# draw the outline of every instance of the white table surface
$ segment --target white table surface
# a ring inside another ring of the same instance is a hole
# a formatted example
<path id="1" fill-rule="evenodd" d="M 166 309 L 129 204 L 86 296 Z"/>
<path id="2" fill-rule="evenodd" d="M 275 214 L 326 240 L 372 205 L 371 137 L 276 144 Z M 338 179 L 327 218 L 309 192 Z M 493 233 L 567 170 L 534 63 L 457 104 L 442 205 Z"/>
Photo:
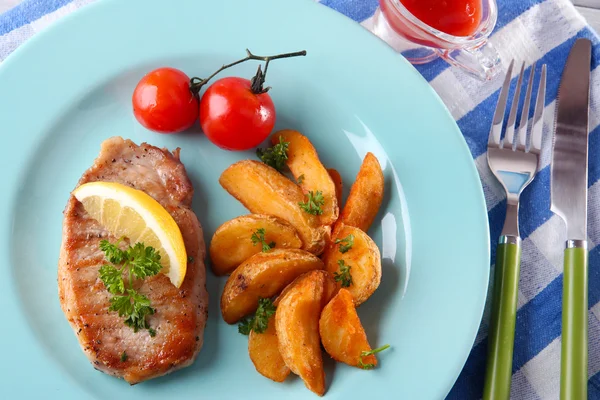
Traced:
<path id="1" fill-rule="evenodd" d="M 600 0 L 571 0 L 576 6 L 579 11 L 587 20 L 592 27 L 598 32 L 600 32 Z M 0 0 L 0 13 L 8 10 L 21 2 L 23 0 Z"/>

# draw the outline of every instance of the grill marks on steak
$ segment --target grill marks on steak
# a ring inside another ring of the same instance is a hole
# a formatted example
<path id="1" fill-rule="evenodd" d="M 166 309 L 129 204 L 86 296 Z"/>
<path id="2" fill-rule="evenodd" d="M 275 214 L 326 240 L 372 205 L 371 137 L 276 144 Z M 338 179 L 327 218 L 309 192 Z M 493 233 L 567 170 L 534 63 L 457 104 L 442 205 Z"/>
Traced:
<path id="1" fill-rule="evenodd" d="M 108 311 L 110 295 L 99 278 L 98 270 L 106 261 L 98 245 L 104 238 L 114 243 L 118 238 L 114 237 L 87 214 L 82 205 L 71 194 L 64 212 L 63 233 L 58 272 L 59 294 L 61 306 L 78 339 L 83 350 L 96 369 L 122 378 L 132 384 L 160 376 L 191 364 L 202 347 L 208 307 L 208 296 L 205 285 L 205 246 L 201 226 L 191 207 L 193 188 L 179 157 L 179 150 L 171 152 L 145 144 L 139 146 L 128 140 L 115 137 L 103 142 L 100 153 L 93 166 L 83 174 L 78 184 L 95 181 L 118 182 L 146 192 L 160 203 L 172 216 L 181 230 L 189 260 L 185 279 L 180 289 L 173 286 L 165 275 L 159 274 L 134 283 L 137 290 L 149 298 L 157 313 L 148 317 L 149 325 L 156 330 L 156 337 L 151 337 L 146 329 L 135 333 L 117 313 Z M 127 361 L 120 361 L 124 352 L 127 356 Z"/>

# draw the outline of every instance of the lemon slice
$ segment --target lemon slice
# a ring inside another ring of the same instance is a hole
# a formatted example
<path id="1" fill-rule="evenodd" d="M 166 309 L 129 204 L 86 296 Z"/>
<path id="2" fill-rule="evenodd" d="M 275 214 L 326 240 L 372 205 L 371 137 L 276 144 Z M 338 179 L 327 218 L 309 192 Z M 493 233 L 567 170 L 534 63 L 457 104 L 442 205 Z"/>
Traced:
<path id="1" fill-rule="evenodd" d="M 131 244 L 142 242 L 146 246 L 151 246 L 160 252 L 162 268 L 161 273 L 166 274 L 176 287 L 180 287 L 185 277 L 187 266 L 187 257 L 182 235 L 178 226 L 166 209 L 150 196 L 144 192 L 118 183 L 108 182 L 91 182 L 79 186 L 72 194 L 81 202 L 90 216 L 95 219 L 115 236 L 128 238 Z"/>

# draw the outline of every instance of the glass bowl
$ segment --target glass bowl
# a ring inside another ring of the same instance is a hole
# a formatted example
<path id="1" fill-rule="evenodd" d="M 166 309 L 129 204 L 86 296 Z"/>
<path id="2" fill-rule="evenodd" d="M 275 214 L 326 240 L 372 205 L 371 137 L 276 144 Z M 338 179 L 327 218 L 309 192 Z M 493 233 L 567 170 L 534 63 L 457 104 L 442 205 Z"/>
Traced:
<path id="1" fill-rule="evenodd" d="M 431 27 L 416 17 L 398 0 L 380 0 L 380 5 L 374 16 L 371 31 L 404 55 L 412 64 L 424 64 L 440 57 L 452 65 L 461 69 L 470 75 L 483 80 L 490 80 L 499 72 L 500 60 L 498 53 L 488 41 L 490 35 L 496 25 L 498 9 L 495 0 L 481 0 L 481 19 L 475 31 L 470 36 L 454 36 Z"/>

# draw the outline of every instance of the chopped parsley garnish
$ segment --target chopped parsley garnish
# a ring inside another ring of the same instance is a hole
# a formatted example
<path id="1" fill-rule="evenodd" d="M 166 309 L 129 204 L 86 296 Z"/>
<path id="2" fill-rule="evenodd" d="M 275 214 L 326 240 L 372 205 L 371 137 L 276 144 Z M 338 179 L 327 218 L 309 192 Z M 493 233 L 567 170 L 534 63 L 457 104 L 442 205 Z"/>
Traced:
<path id="1" fill-rule="evenodd" d="M 339 250 L 341 253 L 345 253 L 353 247 L 354 241 L 354 236 L 355 235 L 351 234 L 346 237 L 342 239 L 337 239 L 335 240 L 335 244 L 339 244 Z"/>
<path id="2" fill-rule="evenodd" d="M 300 175 L 297 179 L 297 184 L 300 185 L 304 182 L 305 176 L 303 173 L 302 175 Z"/>
<path id="3" fill-rule="evenodd" d="M 359 362 L 358 363 L 358 367 L 362 368 L 363 369 L 370 369 L 374 368 L 375 365 L 373 363 L 369 363 L 365 364 L 363 361 L 363 357 L 366 357 L 380 352 L 389 348 L 391 346 L 388 344 L 385 345 L 380 347 L 372 350 L 370 351 L 363 351 L 360 356 Z"/>
<path id="4" fill-rule="evenodd" d="M 288 157 L 287 153 L 289 145 L 289 142 L 285 142 L 281 135 L 279 138 L 279 143 L 269 148 L 264 149 L 260 148 L 256 149 L 256 154 L 261 161 L 270 166 L 281 172 L 284 169 L 286 161 Z"/>
<path id="5" fill-rule="evenodd" d="M 302 202 L 298 203 L 301 209 L 306 212 L 313 215 L 320 215 L 324 213 L 321 207 L 324 203 L 324 199 L 321 191 L 316 191 L 316 193 L 309 191 L 308 194 L 308 198 L 306 202 Z"/>
<path id="6" fill-rule="evenodd" d="M 254 316 L 248 317 L 241 321 L 238 327 L 238 332 L 244 335 L 249 335 L 252 330 L 258 333 L 264 333 L 268 327 L 268 321 L 271 316 L 275 314 L 276 308 L 270 299 L 266 298 L 259 298 L 259 304 Z"/>
<path id="7" fill-rule="evenodd" d="M 345 264 L 344 260 L 339 259 L 337 262 L 340 268 L 339 271 L 334 273 L 334 280 L 341 283 L 341 287 L 348 287 L 353 284 L 352 277 L 350 272 L 351 266 L 346 264 Z"/>
<path id="8" fill-rule="evenodd" d="M 258 230 L 251 235 L 251 240 L 254 246 L 261 242 L 262 246 L 262 252 L 267 252 L 271 250 L 277 244 L 273 241 L 269 243 L 267 243 L 265 239 L 265 234 L 266 232 L 264 228 L 259 228 Z"/>
<path id="9" fill-rule="evenodd" d="M 145 296 L 132 289 L 126 289 L 125 294 L 113 296 L 110 300 L 110 304 L 109 311 L 117 311 L 120 317 L 124 317 L 125 324 L 131 327 L 136 332 L 140 329 L 148 329 L 149 326 L 146 320 L 146 316 L 154 314 L 155 310 L 150 305 L 150 300 Z"/>
<path id="10" fill-rule="evenodd" d="M 156 275 L 162 267 L 160 263 L 160 254 L 152 247 L 147 247 L 142 243 L 137 243 L 133 246 L 129 246 L 126 250 L 122 250 L 118 246 L 122 239 L 113 244 L 104 239 L 100 243 L 100 248 L 104 253 L 107 260 L 114 265 L 103 265 L 99 271 L 100 278 L 109 292 L 114 295 L 110 298 L 109 311 L 118 312 L 119 316 L 124 318 L 124 323 L 132 328 L 136 332 L 141 329 L 148 329 L 151 336 L 156 333 L 147 323 L 146 316 L 154 314 L 155 310 L 151 306 L 150 300 L 144 295 L 133 289 L 133 279 L 143 279 L 147 277 Z M 124 272 L 129 278 L 127 286 L 123 276 Z"/>
<path id="11" fill-rule="evenodd" d="M 105 257 L 110 263 L 117 264 L 121 264 L 126 257 L 126 252 L 118 247 L 123 238 L 121 238 L 114 244 L 112 244 L 106 240 L 102 240 L 99 246 L 101 250 L 105 253 Z"/>
<path id="12" fill-rule="evenodd" d="M 123 362 L 127 361 L 128 360 L 128 356 L 124 350 L 120 357 L 120 361 Z"/>

